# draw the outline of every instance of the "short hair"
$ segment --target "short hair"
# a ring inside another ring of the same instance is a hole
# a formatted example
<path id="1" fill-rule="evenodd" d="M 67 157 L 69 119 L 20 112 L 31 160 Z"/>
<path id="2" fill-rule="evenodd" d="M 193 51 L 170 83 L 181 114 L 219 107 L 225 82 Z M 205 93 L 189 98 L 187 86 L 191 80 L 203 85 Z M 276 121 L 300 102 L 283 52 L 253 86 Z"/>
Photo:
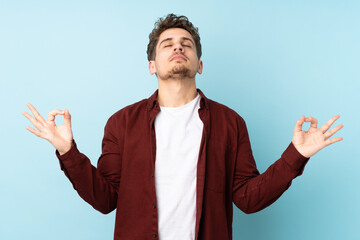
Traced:
<path id="1" fill-rule="evenodd" d="M 170 28 L 180 28 L 184 29 L 190 33 L 195 42 L 196 50 L 198 58 L 199 60 L 202 54 L 200 39 L 198 28 L 191 23 L 186 16 L 181 15 L 177 16 L 171 13 L 166 16 L 166 18 L 161 18 L 154 24 L 154 28 L 149 35 L 149 43 L 147 47 L 147 53 L 148 61 L 154 60 L 156 55 L 156 46 L 158 42 L 161 33 Z"/>

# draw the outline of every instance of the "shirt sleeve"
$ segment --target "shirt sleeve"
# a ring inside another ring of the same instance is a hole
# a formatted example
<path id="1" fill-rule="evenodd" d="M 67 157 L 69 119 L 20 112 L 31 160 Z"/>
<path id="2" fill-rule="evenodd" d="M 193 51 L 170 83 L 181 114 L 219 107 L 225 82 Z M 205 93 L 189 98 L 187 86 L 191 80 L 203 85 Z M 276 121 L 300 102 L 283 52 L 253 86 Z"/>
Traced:
<path id="1" fill-rule="evenodd" d="M 234 173 L 233 190 L 233 202 L 239 209 L 246 213 L 251 213 L 260 211 L 274 202 L 290 187 L 292 180 L 296 177 L 301 175 L 305 166 L 309 159 L 301 155 L 291 142 L 279 159 L 267 169 L 264 173 L 260 174 L 257 169 L 255 161 L 253 157 L 250 142 L 246 125 L 244 120 L 240 117 L 238 124 L 238 143 Z"/>
<path id="2" fill-rule="evenodd" d="M 59 160 L 61 169 L 69 179 L 75 189 L 82 198 L 97 210 L 105 214 L 109 213 L 116 208 L 117 198 L 117 190 L 120 184 L 121 170 L 121 157 L 119 140 L 114 133 L 115 127 L 111 117 L 105 126 L 104 135 L 102 143 L 102 153 L 98 161 L 97 168 L 92 165 L 88 157 L 83 154 L 79 151 L 75 142 L 71 149 L 66 153 L 61 156 L 57 150 L 56 155 Z"/>

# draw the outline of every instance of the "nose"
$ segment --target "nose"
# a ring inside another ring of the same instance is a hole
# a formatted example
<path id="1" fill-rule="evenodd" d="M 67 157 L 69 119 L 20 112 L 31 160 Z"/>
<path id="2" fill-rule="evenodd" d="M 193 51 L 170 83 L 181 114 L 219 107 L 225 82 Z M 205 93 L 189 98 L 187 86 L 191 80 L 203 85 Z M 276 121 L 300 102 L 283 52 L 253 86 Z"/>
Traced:
<path id="1" fill-rule="evenodd" d="M 174 45 L 174 50 L 173 48 L 174 52 L 179 52 L 177 51 L 182 52 L 184 52 L 184 50 L 183 46 L 179 43 Z"/>

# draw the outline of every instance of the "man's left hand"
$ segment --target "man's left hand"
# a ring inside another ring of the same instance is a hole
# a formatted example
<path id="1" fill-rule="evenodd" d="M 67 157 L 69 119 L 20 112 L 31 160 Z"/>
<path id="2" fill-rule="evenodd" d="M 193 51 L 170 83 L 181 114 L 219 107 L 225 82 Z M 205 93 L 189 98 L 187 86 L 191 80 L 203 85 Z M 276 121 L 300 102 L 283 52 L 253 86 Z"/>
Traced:
<path id="1" fill-rule="evenodd" d="M 332 136 L 344 126 L 341 124 L 337 126 L 330 130 L 329 129 L 336 120 L 341 116 L 337 115 L 333 117 L 326 123 L 322 127 L 318 128 L 317 127 L 318 120 L 314 118 L 302 116 L 300 120 L 297 121 L 294 131 L 292 142 L 299 153 L 308 158 L 312 156 L 319 151 L 325 147 L 330 145 L 336 142 L 343 140 L 342 136 L 330 139 L 328 139 Z M 311 122 L 310 128 L 306 131 L 302 131 L 302 126 L 304 122 Z"/>

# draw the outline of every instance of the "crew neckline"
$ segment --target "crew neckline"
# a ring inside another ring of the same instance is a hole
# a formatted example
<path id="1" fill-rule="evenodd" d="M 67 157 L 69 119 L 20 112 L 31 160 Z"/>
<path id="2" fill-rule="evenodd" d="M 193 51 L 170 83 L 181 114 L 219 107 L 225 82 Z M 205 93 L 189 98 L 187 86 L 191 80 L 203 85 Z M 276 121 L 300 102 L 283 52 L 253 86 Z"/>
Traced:
<path id="1" fill-rule="evenodd" d="M 195 102 L 199 100 L 200 96 L 200 95 L 197 91 L 197 95 L 194 99 L 187 103 L 183 105 L 176 107 L 168 107 L 160 106 L 161 109 L 168 110 L 179 110 L 187 107 L 191 105 Z"/>

